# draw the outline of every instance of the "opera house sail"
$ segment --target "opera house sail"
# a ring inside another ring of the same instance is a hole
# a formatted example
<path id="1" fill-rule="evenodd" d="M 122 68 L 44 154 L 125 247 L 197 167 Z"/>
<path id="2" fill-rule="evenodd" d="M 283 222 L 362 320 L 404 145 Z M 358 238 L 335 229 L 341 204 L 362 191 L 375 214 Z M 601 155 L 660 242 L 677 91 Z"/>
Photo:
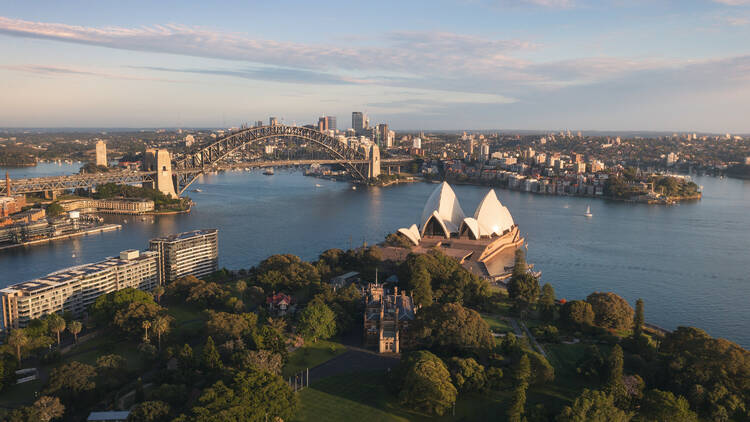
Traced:
<path id="1" fill-rule="evenodd" d="M 432 193 L 427 200 L 418 223 L 398 230 L 399 234 L 407 238 L 412 245 L 412 252 L 423 253 L 437 247 L 444 253 L 459 260 L 466 268 L 479 275 L 496 280 L 502 280 L 508 276 L 513 263 L 513 256 L 516 249 L 522 245 L 524 240 L 507 207 L 503 206 L 493 189 L 489 190 L 477 207 L 472 217 L 466 217 L 455 193 L 447 182 L 442 182 Z"/>

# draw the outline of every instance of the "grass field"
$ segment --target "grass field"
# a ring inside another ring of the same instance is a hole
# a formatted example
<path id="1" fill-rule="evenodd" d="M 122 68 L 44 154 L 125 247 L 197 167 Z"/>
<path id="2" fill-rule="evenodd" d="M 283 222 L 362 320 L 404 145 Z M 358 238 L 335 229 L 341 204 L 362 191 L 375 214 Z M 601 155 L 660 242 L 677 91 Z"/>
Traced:
<path id="1" fill-rule="evenodd" d="M 303 347 L 296 350 L 290 354 L 289 359 L 282 372 L 283 377 L 287 377 L 304 370 L 307 368 L 311 368 L 321 364 L 345 352 L 346 348 L 341 344 L 333 341 L 319 340 L 314 343 L 308 343 Z"/>
<path id="2" fill-rule="evenodd" d="M 509 400 L 509 394 L 502 392 L 489 395 L 469 395 L 460 399 L 455 408 L 455 413 L 433 418 L 425 415 L 408 411 L 399 406 L 397 397 L 391 395 L 385 387 L 386 380 L 383 372 L 362 372 L 325 378 L 300 392 L 301 407 L 294 421 L 350 421 L 355 420 L 359 422 L 378 421 L 415 421 L 440 420 L 451 421 L 460 420 L 469 421 L 502 420 L 506 410 L 506 405 Z"/>
<path id="3" fill-rule="evenodd" d="M 482 318 L 489 324 L 491 330 L 496 333 L 505 333 L 514 331 L 511 324 L 501 316 L 492 314 L 482 314 Z"/>

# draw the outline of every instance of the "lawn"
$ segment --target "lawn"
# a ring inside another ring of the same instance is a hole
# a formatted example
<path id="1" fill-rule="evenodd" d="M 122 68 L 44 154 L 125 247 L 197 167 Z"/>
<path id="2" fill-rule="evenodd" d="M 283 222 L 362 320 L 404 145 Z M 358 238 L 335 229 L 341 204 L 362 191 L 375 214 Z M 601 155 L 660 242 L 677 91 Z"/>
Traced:
<path id="1" fill-rule="evenodd" d="M 398 403 L 398 398 L 388 392 L 385 386 L 386 378 L 383 372 L 361 372 L 325 378 L 300 392 L 301 408 L 293 421 L 348 421 L 355 420 L 359 422 L 374 421 L 395 421 L 460 420 L 471 421 L 498 420 L 505 412 L 505 406 L 509 399 L 509 393 L 503 392 L 493 393 L 489 396 L 477 395 L 469 395 L 460 399 L 455 408 L 455 417 L 451 414 L 433 418 L 403 409 Z"/>
<path id="2" fill-rule="evenodd" d="M 30 404 L 35 401 L 35 393 L 39 392 L 43 386 L 42 380 L 35 380 L 26 383 L 14 385 L 0 393 L 0 407 L 13 408 Z"/>
<path id="3" fill-rule="evenodd" d="M 491 331 L 498 333 L 505 333 L 514 331 L 511 325 L 506 319 L 501 316 L 492 314 L 482 314 L 482 318 L 489 324 Z"/>
<path id="4" fill-rule="evenodd" d="M 303 370 L 317 366 L 345 352 L 346 348 L 341 344 L 333 341 L 319 340 L 314 343 L 308 343 L 304 346 L 296 350 L 290 354 L 289 359 L 282 372 L 283 377 L 288 377 Z"/>

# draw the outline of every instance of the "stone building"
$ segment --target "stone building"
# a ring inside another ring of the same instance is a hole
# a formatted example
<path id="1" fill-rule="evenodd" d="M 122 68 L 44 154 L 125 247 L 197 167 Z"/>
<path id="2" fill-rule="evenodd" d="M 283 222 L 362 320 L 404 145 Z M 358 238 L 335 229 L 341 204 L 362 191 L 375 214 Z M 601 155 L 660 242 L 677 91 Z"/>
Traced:
<path id="1" fill-rule="evenodd" d="M 404 335 L 415 318 L 416 309 L 413 303 L 412 297 L 406 295 L 403 290 L 399 296 L 398 287 L 394 287 L 394 294 L 389 294 L 383 285 L 377 283 L 369 283 L 364 295 L 366 309 L 364 315 L 364 342 L 367 347 L 377 347 L 379 353 L 400 353 Z"/>

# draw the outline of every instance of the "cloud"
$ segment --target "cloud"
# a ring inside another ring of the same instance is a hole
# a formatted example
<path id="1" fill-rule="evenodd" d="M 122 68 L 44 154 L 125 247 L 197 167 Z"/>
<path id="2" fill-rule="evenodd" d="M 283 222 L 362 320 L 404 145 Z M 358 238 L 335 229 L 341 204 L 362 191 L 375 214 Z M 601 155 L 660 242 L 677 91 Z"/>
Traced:
<path id="1" fill-rule="evenodd" d="M 144 81 L 179 82 L 173 80 L 126 75 L 97 71 L 72 68 L 59 66 L 45 65 L 1 65 L 0 69 L 28 73 L 32 73 L 46 76 L 61 75 L 88 76 L 100 77 L 110 79 Z"/>
<path id="2" fill-rule="evenodd" d="M 750 5 L 750 0 L 712 0 L 713 2 L 731 6 L 737 6 Z"/>
<path id="3" fill-rule="evenodd" d="M 406 32 L 393 33 L 385 37 L 386 46 L 344 47 L 253 39 L 241 34 L 215 31 L 175 24 L 169 24 L 135 28 L 112 27 L 96 28 L 54 23 L 34 22 L 0 17 L 0 32 L 12 36 L 39 38 L 120 49 L 174 54 L 259 63 L 282 67 L 293 67 L 311 69 L 326 69 L 387 70 L 409 72 L 424 68 L 445 71 L 462 67 L 476 58 L 475 54 L 480 54 L 485 65 L 501 66 L 515 62 L 506 53 L 512 50 L 531 48 L 531 44 L 519 41 L 492 40 L 452 33 L 428 33 Z"/>

